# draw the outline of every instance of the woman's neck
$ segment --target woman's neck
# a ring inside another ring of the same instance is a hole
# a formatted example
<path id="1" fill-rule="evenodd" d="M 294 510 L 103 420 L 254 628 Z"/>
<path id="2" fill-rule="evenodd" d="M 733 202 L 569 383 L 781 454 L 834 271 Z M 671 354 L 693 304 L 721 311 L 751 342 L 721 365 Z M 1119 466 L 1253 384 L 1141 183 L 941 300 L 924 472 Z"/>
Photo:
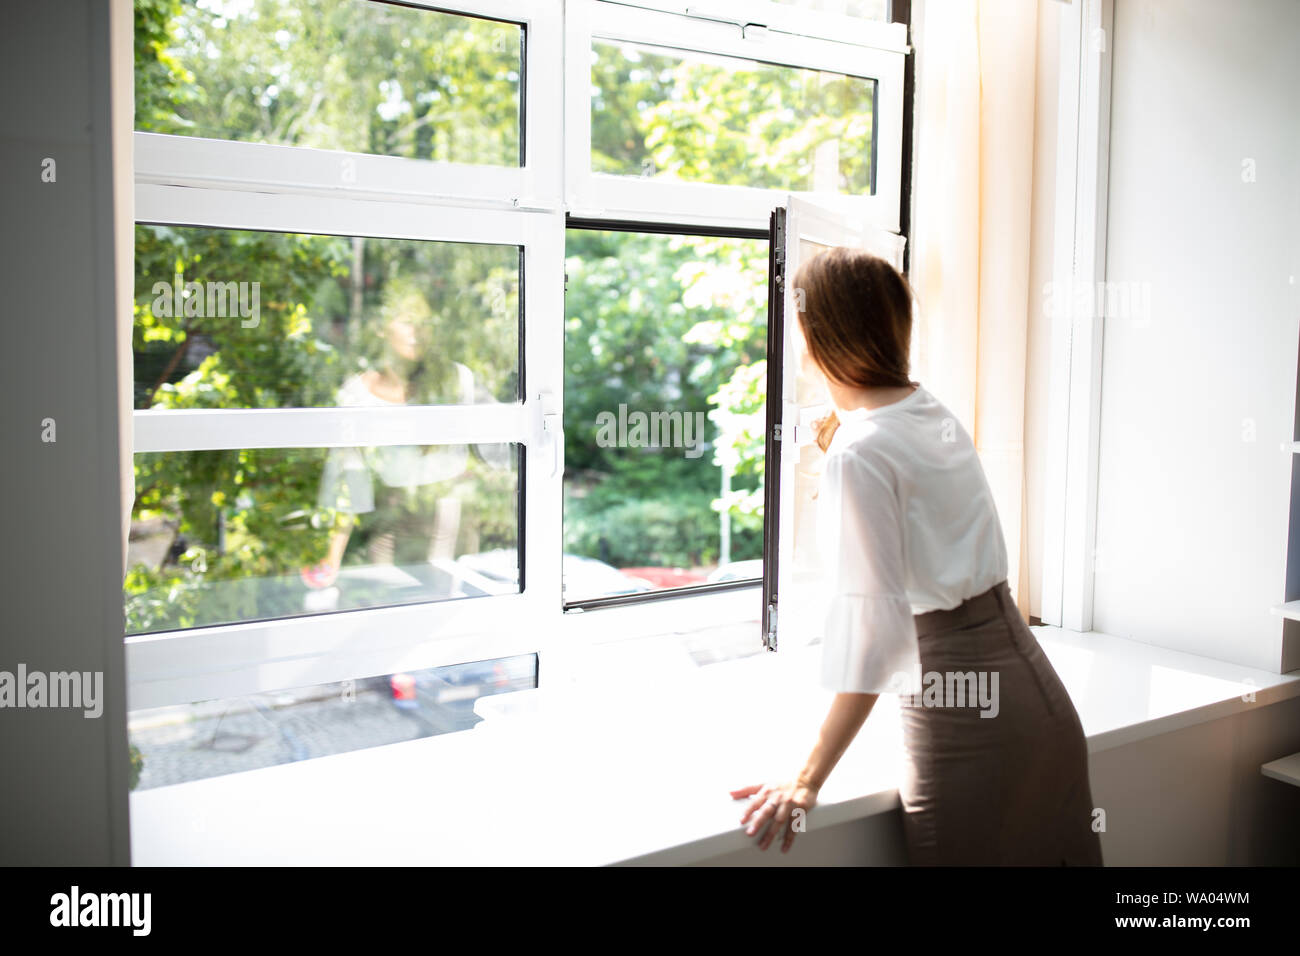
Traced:
<path id="1" fill-rule="evenodd" d="M 827 382 L 828 390 L 835 407 L 846 411 L 856 409 L 873 409 L 892 404 L 911 395 L 919 385 L 915 383 L 907 386 L 861 388 L 841 385 L 831 382 Z"/>

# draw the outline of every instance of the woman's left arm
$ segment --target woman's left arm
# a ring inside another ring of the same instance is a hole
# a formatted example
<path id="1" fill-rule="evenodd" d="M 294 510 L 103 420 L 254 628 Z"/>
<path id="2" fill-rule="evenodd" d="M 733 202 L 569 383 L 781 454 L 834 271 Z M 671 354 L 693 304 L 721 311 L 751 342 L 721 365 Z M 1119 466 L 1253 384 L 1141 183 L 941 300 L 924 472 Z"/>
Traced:
<path id="1" fill-rule="evenodd" d="M 825 781 L 864 723 L 878 698 L 878 694 L 842 692 L 836 694 L 828 714 L 822 725 L 817 741 L 802 770 L 794 781 L 778 784 L 749 786 L 731 792 L 732 799 L 753 798 L 741 818 L 742 825 L 748 822 L 747 835 L 757 835 L 759 849 L 766 850 L 778 835 L 783 835 L 782 852 L 788 852 L 797 833 L 803 830 L 808 811 L 812 808 Z"/>
<path id="2" fill-rule="evenodd" d="M 817 797 L 820 788 L 861 727 L 881 692 L 900 692 L 913 684 L 919 671 L 914 622 L 906 588 L 904 532 L 900 499 L 884 465 L 870 462 L 854 451 L 826 456 L 820 487 L 827 520 L 818 524 L 822 564 L 829 588 L 827 613 L 822 634 L 822 685 L 836 694 L 812 752 L 799 776 L 792 782 L 731 791 L 733 798 L 754 797 L 741 819 L 764 850 L 783 832 L 783 851 L 788 850 Z"/>

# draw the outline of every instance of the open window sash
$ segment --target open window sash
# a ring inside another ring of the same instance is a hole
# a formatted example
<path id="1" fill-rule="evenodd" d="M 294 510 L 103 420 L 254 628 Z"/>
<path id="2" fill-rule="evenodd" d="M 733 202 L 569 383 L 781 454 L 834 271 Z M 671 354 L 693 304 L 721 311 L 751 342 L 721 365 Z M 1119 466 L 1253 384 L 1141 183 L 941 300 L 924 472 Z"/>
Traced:
<path id="1" fill-rule="evenodd" d="M 817 605 L 817 589 L 821 578 L 816 537 L 816 495 L 823 455 L 816 442 L 816 422 L 833 408 L 824 385 L 801 348 L 797 306 L 803 299 L 793 280 L 801 264 L 826 249 L 842 245 L 868 250 L 902 270 L 904 238 L 835 208 L 833 198 L 825 205 L 792 196 L 772 214 L 770 232 L 767 412 L 765 476 L 763 615 L 763 644 L 770 650 L 777 650 L 778 636 L 795 645 L 818 641 L 823 616 Z"/>

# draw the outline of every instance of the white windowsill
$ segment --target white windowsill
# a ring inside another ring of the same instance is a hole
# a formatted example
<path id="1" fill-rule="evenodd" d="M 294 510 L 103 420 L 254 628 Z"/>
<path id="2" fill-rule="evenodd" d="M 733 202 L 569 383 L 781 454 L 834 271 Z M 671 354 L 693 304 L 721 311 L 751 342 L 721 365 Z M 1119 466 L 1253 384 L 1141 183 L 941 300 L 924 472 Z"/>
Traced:
<path id="1" fill-rule="evenodd" d="M 703 667 L 683 666 L 661 641 L 603 644 L 585 670 L 601 680 L 575 679 L 532 691 L 479 701 L 486 720 L 470 730 L 131 794 L 131 843 L 135 865 L 321 864 L 326 865 L 598 865 L 624 862 L 691 863 L 745 848 L 753 842 L 738 827 L 741 806 L 727 790 L 796 773 L 811 746 L 832 695 L 816 687 L 819 648 L 798 648 Z M 1074 700 L 1094 752 L 1299 695 L 1300 675 L 1278 675 L 1100 634 L 1080 634 L 1042 626 L 1035 632 Z M 896 700 L 883 697 L 822 791 L 808 824 L 811 831 L 895 809 L 902 754 Z M 1254 689 L 1255 702 L 1240 699 Z"/>

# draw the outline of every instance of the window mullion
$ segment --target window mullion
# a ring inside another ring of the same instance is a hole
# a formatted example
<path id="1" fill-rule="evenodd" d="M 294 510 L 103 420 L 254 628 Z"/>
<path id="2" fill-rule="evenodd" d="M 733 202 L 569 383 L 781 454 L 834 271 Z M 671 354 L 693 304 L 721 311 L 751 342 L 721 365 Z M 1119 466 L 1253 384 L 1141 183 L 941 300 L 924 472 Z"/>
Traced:
<path id="1" fill-rule="evenodd" d="M 134 415 L 136 453 L 258 448 L 293 448 L 447 444 L 521 442 L 530 438 L 524 407 L 519 403 L 466 406 L 351 407 L 296 409 L 170 409 L 137 411 Z"/>

